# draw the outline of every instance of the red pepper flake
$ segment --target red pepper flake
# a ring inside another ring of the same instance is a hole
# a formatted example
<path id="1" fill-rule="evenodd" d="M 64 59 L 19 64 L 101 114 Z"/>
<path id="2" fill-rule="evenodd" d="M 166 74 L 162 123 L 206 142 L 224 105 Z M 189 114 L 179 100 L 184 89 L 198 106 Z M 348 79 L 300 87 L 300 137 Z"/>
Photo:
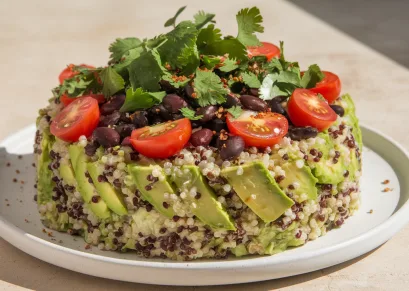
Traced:
<path id="1" fill-rule="evenodd" d="M 91 245 L 87 244 L 86 246 L 85 244 L 85 248 L 86 250 L 91 249 Z"/>
<path id="2" fill-rule="evenodd" d="M 10 206 L 9 202 L 8 204 L 7 202 L 6 206 Z"/>
<path id="3" fill-rule="evenodd" d="M 19 181 L 15 178 L 13 178 L 13 182 L 16 183 Z"/>
<path id="4" fill-rule="evenodd" d="M 374 212 L 373 209 L 370 209 L 368 213 L 371 214 Z"/>
<path id="5" fill-rule="evenodd" d="M 16 174 L 20 174 L 20 171 L 18 170 L 16 170 Z"/>
<path id="6" fill-rule="evenodd" d="M 25 184 L 25 181 L 21 180 L 20 182 L 21 184 Z"/>
<path id="7" fill-rule="evenodd" d="M 18 155 L 18 159 L 22 159 L 24 157 L 22 155 Z"/>
<path id="8" fill-rule="evenodd" d="M 381 191 L 383 192 L 388 192 L 393 191 L 393 188 L 386 187 L 386 188 Z"/>
<path id="9" fill-rule="evenodd" d="M 6 197 L 5 201 L 8 202 L 9 201 Z"/>
<path id="10" fill-rule="evenodd" d="M 52 232 L 48 232 L 47 234 L 49 237 L 53 237 L 53 233 Z"/>
<path id="11" fill-rule="evenodd" d="M 5 165 L 8 167 L 12 166 L 11 165 L 11 163 L 9 162 Z"/>
<path id="12" fill-rule="evenodd" d="M 387 179 L 383 181 L 383 182 L 381 183 L 385 185 L 390 183 L 390 180 Z"/>
<path id="13" fill-rule="evenodd" d="M 29 220 L 28 219 L 24 219 L 25 222 L 28 223 L 29 223 Z"/>

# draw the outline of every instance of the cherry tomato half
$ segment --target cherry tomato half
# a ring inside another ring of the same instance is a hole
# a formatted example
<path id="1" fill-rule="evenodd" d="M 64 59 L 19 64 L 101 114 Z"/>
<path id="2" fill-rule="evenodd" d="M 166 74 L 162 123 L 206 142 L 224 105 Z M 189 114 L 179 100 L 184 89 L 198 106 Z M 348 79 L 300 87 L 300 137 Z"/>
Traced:
<path id="1" fill-rule="evenodd" d="M 258 113 L 251 111 L 245 111 L 237 118 L 235 120 L 229 112 L 226 119 L 228 128 L 230 132 L 243 138 L 245 142 L 246 146 L 264 147 L 271 146 L 279 142 L 288 132 L 288 121 L 283 115 L 276 113 L 269 112 L 265 113 Z"/>
<path id="2" fill-rule="evenodd" d="M 186 145 L 190 138 L 192 130 L 190 121 L 186 118 L 178 120 L 145 127 L 134 130 L 132 133 L 130 141 L 135 150 L 145 156 L 152 158 L 167 158 L 179 152 Z"/>
<path id="3" fill-rule="evenodd" d="M 53 120 L 51 124 L 50 130 L 52 134 L 61 139 L 68 142 L 73 142 L 78 141 L 79 137 L 83 135 L 87 137 L 91 135 L 93 131 L 97 126 L 99 122 L 100 114 L 98 103 L 96 99 L 89 97 L 84 97 L 76 98 L 73 102 L 64 108 Z"/>
<path id="4" fill-rule="evenodd" d="M 317 83 L 315 87 L 310 89 L 312 92 L 319 93 L 329 102 L 329 104 L 333 103 L 339 96 L 341 91 L 341 83 L 339 78 L 336 74 L 326 71 L 322 71 L 325 75 L 324 79 Z"/>
<path id="5" fill-rule="evenodd" d="M 271 43 L 267 42 L 261 42 L 262 46 L 257 46 L 247 47 L 248 57 L 251 58 L 255 56 L 266 56 L 266 57 L 268 61 L 275 57 L 279 57 L 280 55 L 280 49 L 275 45 Z"/>
<path id="6" fill-rule="evenodd" d="M 74 70 L 75 66 L 74 64 L 70 64 L 61 72 L 59 76 L 59 81 L 61 85 L 63 83 L 65 79 L 67 79 L 71 78 L 79 73 L 79 72 Z M 89 65 L 83 64 L 81 64 L 77 66 L 80 67 L 93 69 L 94 67 Z"/>
<path id="7" fill-rule="evenodd" d="M 104 103 L 106 100 L 103 94 L 91 94 L 87 95 L 80 96 L 82 97 L 91 97 L 97 100 L 99 104 Z M 70 104 L 78 98 L 71 98 L 64 94 L 60 97 L 60 101 L 66 106 Z"/>
<path id="8" fill-rule="evenodd" d="M 288 113 L 290 118 L 294 125 L 299 126 L 311 126 L 316 128 L 320 131 L 324 130 L 331 126 L 337 119 L 337 115 L 328 104 L 325 100 L 320 99 L 317 94 L 307 89 L 295 89 L 293 93 L 288 102 Z"/>

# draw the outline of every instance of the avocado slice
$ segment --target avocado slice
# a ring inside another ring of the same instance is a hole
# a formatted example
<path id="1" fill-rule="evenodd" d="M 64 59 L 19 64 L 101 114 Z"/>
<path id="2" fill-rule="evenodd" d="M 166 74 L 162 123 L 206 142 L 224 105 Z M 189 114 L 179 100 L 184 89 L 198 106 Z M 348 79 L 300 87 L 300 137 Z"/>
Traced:
<path id="1" fill-rule="evenodd" d="M 74 172 L 69 162 L 62 162 L 59 168 L 59 172 L 60 176 L 64 182 L 64 183 L 69 185 L 71 186 L 76 185 L 76 181 L 75 179 Z"/>
<path id="2" fill-rule="evenodd" d="M 241 166 L 243 170 L 243 174 L 238 177 L 237 172 L 238 166 L 229 167 L 222 170 L 221 174 L 229 183 L 246 205 L 252 209 L 254 213 L 260 217 L 263 221 L 268 222 L 274 221 L 282 215 L 287 209 L 291 207 L 294 203 L 280 188 L 262 162 L 257 161 L 251 163 L 245 164 Z"/>
<path id="3" fill-rule="evenodd" d="M 356 110 L 355 105 L 350 95 L 348 94 L 344 94 L 346 95 L 341 96 L 341 100 L 340 105 L 344 107 L 344 120 L 347 124 L 353 128 L 352 131 L 355 139 L 358 144 L 360 151 L 362 151 L 362 145 L 363 147 L 362 139 L 362 135 L 361 130 L 358 124 L 359 120 L 356 115 Z"/>
<path id="4" fill-rule="evenodd" d="M 143 166 L 132 164 L 128 166 L 128 171 L 132 176 L 137 187 L 137 188 L 141 193 L 144 199 L 154 206 L 156 210 L 165 216 L 169 218 L 173 217 L 175 215 L 174 211 L 172 207 L 165 208 L 163 205 L 165 201 L 164 193 L 172 194 L 176 193 L 174 189 L 167 179 L 153 183 L 147 180 L 147 176 L 152 174 L 152 172 L 155 166 L 152 165 L 148 166 Z M 149 191 L 145 189 L 149 184 L 152 188 Z M 164 173 L 161 174 L 165 175 Z"/>
<path id="5" fill-rule="evenodd" d="M 316 183 L 319 181 L 312 174 L 311 170 L 308 166 L 304 165 L 302 168 L 298 168 L 295 163 L 286 163 L 280 167 L 286 172 L 285 179 L 278 183 L 282 189 L 287 189 L 290 184 L 297 182 L 300 186 L 292 190 L 288 189 L 288 192 L 292 192 L 296 201 L 298 202 L 302 202 L 306 200 L 314 200 L 318 197 Z M 300 197 L 304 195 L 303 194 L 307 195 L 304 197 Z"/>
<path id="6" fill-rule="evenodd" d="M 344 180 L 344 174 L 347 169 L 343 156 L 339 157 L 338 161 L 335 165 L 332 160 L 329 156 L 330 149 L 335 149 L 336 147 L 332 140 L 327 132 L 321 132 L 317 136 L 325 140 L 325 143 L 321 144 L 315 146 L 317 150 L 322 152 L 322 158 L 318 163 L 314 163 L 314 167 L 312 170 L 312 174 L 318 179 L 318 183 L 325 184 L 338 184 Z"/>
<path id="7" fill-rule="evenodd" d="M 85 203 L 87 203 L 95 215 L 102 219 L 110 218 L 110 212 L 107 205 L 102 199 L 95 203 L 91 203 L 92 196 L 96 194 L 95 187 L 90 183 L 85 175 L 87 171 L 86 164 L 88 159 L 84 152 L 83 148 L 78 145 L 70 145 L 69 150 L 70 159 L 73 166 L 75 178 L 78 185 L 78 189 Z"/>
<path id="8" fill-rule="evenodd" d="M 195 187 L 198 194 L 199 192 L 201 197 L 197 199 L 188 195 L 185 200 L 192 205 L 191 209 L 192 213 L 196 216 L 205 224 L 214 229 L 221 229 L 234 230 L 236 229 L 232 220 L 227 212 L 223 207 L 220 202 L 217 201 L 217 197 L 212 189 L 205 180 L 197 166 L 187 165 L 182 167 L 182 171 L 188 175 L 178 178 L 174 181 L 179 188 L 189 190 Z"/>
<path id="9" fill-rule="evenodd" d="M 98 177 L 103 174 L 103 166 L 98 162 L 87 163 L 86 167 L 93 181 L 95 187 L 98 193 L 102 198 L 110 209 L 114 212 L 119 215 L 125 215 L 128 213 L 127 208 L 125 204 L 123 195 L 119 191 L 115 190 L 109 182 L 102 182 L 98 181 Z"/>
<path id="10" fill-rule="evenodd" d="M 52 181 L 53 173 L 48 167 L 51 162 L 50 152 L 52 145 L 53 141 L 51 137 L 45 134 L 43 134 L 41 145 L 42 153 L 38 156 L 37 163 L 37 203 L 40 205 L 52 201 L 53 189 L 55 187 L 55 183 Z"/>

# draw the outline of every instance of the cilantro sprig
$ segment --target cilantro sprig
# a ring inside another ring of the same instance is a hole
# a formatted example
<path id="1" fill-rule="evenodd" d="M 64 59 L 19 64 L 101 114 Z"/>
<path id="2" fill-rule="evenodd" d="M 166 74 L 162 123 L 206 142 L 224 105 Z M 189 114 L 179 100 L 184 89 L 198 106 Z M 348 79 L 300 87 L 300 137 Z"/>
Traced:
<path id="1" fill-rule="evenodd" d="M 103 94 L 108 99 L 115 94 L 126 94 L 126 99 L 121 111 L 126 112 L 148 109 L 160 103 L 169 90 L 182 95 L 186 86 L 191 86 L 190 103 L 194 107 L 212 105 L 223 105 L 229 92 L 239 93 L 248 88 L 259 88 L 260 98 L 268 100 L 278 96 L 289 96 L 295 88 L 311 88 L 324 77 L 318 65 L 312 65 L 301 75 L 298 63 L 287 61 L 284 55 L 284 45 L 280 43 L 281 57 L 267 61 L 266 57 L 258 56 L 249 59 L 246 47 L 262 45 L 256 34 L 264 32 L 262 15 L 257 7 L 241 9 L 236 15 L 237 27 L 237 36 L 224 36 L 215 23 L 216 14 L 200 11 L 194 15 L 192 21 L 177 22 L 179 16 L 185 10 L 186 6 L 177 10 L 174 16 L 166 21 L 165 27 L 171 27 L 170 31 L 152 38 L 142 39 L 135 37 L 118 38 L 109 46 L 110 58 L 107 66 L 94 69 L 75 67 L 76 75 L 66 80 L 52 91 L 56 99 L 64 95 L 74 98 L 88 94 Z M 185 117 L 195 120 L 199 118 L 191 108 L 184 108 L 181 112 Z M 234 107 L 227 110 L 234 116 L 239 116 L 242 108 Z"/>

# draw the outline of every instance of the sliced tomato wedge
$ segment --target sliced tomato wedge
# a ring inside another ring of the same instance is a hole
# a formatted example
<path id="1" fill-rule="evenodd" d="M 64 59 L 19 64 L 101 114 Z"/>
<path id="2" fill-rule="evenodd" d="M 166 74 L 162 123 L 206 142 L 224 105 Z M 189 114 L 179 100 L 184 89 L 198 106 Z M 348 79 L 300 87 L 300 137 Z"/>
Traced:
<path id="1" fill-rule="evenodd" d="M 264 147 L 271 146 L 278 143 L 288 133 L 288 121 L 283 115 L 276 113 L 269 112 L 265 113 L 259 113 L 252 111 L 245 111 L 236 119 L 228 112 L 226 119 L 228 128 L 230 132 L 243 138 L 245 142 L 246 146 Z"/>
<path id="2" fill-rule="evenodd" d="M 85 97 L 75 98 L 73 102 L 64 108 L 52 121 L 50 129 L 51 133 L 60 139 L 69 142 L 73 142 L 78 141 L 79 137 L 83 135 L 89 137 L 97 126 L 99 122 L 100 114 L 98 103 L 96 99 L 89 97 Z"/>
<path id="3" fill-rule="evenodd" d="M 135 150 L 145 156 L 152 158 L 167 158 L 179 152 L 186 145 L 190 138 L 192 131 L 190 120 L 186 118 L 178 120 L 145 127 L 134 130 L 132 133 L 130 141 Z"/>
<path id="4" fill-rule="evenodd" d="M 269 62 L 273 57 L 279 57 L 280 55 L 280 48 L 275 45 L 271 43 L 267 42 L 261 42 L 261 46 L 255 46 L 247 47 L 248 57 L 251 58 L 257 56 L 265 56 Z"/>
<path id="5" fill-rule="evenodd" d="M 288 102 L 288 113 L 290 118 L 294 125 L 299 126 L 311 126 L 317 128 L 320 132 L 328 128 L 335 122 L 337 118 L 337 114 L 333 110 L 326 101 L 321 98 L 315 93 L 307 89 L 295 89 L 293 93 Z"/>
<path id="6" fill-rule="evenodd" d="M 65 79 L 68 79 L 80 73 L 77 71 L 75 71 L 75 67 L 77 67 L 73 64 L 70 64 L 61 72 L 59 76 L 59 81 L 61 85 L 63 83 Z M 79 67 L 88 68 L 92 69 L 96 67 L 94 67 L 86 64 L 81 64 L 77 66 Z"/>
<path id="7" fill-rule="evenodd" d="M 87 95 L 83 95 L 82 97 L 91 97 L 97 100 L 98 103 L 101 104 L 106 102 L 106 100 L 103 94 L 91 94 Z M 66 106 L 70 104 L 78 98 L 79 97 L 71 98 L 64 94 L 60 97 L 60 101 Z"/>
<path id="8" fill-rule="evenodd" d="M 315 87 L 310 89 L 312 92 L 319 93 L 331 104 L 339 97 L 341 90 L 341 82 L 339 78 L 336 74 L 326 71 L 322 71 L 325 75 L 324 79 L 317 83 Z"/>

